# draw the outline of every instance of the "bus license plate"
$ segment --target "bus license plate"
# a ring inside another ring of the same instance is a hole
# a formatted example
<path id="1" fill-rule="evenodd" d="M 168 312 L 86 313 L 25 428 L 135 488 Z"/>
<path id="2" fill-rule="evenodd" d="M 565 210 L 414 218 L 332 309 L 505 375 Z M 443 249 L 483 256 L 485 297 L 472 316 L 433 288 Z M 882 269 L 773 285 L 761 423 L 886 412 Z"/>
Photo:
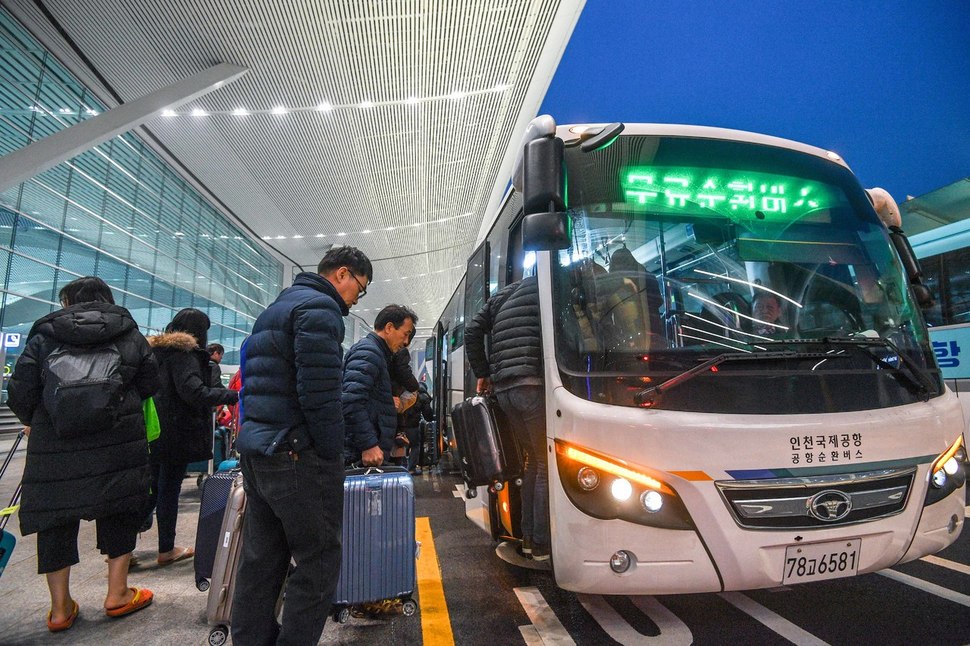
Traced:
<path id="1" fill-rule="evenodd" d="M 786 551 L 783 579 L 783 584 L 800 583 L 857 575 L 860 553 L 861 539 L 846 540 L 821 543 L 789 546 Z"/>

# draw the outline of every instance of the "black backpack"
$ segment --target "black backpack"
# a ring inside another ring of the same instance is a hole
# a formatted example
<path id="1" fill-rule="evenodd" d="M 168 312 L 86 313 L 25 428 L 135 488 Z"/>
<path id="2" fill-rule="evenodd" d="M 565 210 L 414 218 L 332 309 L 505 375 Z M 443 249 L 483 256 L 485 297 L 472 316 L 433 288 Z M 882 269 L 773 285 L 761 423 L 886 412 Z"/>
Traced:
<path id="1" fill-rule="evenodd" d="M 54 349 L 46 359 L 42 372 L 43 388 L 43 403 L 51 419 L 54 430 L 58 437 L 65 439 L 75 438 L 112 429 L 119 417 L 125 392 L 121 369 L 122 363 L 120 350 L 113 342 L 97 346 L 79 346 L 63 344 Z"/>

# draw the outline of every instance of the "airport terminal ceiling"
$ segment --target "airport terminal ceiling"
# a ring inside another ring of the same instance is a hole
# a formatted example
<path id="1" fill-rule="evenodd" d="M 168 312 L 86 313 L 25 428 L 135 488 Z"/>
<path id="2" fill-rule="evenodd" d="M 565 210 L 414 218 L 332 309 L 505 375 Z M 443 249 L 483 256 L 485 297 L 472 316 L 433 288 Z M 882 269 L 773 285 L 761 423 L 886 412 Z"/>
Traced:
<path id="1" fill-rule="evenodd" d="M 174 158 L 217 204 L 255 233 L 286 264 L 312 268 L 330 245 L 355 244 L 375 260 L 375 284 L 354 311 L 369 322 L 384 303 L 401 302 L 414 305 L 424 327 L 432 325 L 458 283 L 484 217 L 498 207 L 514 160 L 514 146 L 540 103 L 583 6 L 583 0 L 310 1 L 265 3 L 248 0 L 107 0 L 94 4 L 65 0 L 1 0 L 21 21 L 109 106 L 130 101 L 224 61 L 249 68 L 245 76 L 139 129 L 145 141 Z"/>

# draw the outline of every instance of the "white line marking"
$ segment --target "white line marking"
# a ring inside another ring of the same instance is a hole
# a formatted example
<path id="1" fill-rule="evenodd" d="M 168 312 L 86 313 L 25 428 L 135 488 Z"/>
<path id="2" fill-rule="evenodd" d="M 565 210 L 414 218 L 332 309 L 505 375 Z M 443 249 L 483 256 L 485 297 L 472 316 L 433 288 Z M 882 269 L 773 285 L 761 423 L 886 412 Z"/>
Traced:
<path id="1" fill-rule="evenodd" d="M 525 642 L 526 646 L 543 646 L 543 642 L 535 626 L 531 625 L 519 626 L 519 629 Z"/>
<path id="2" fill-rule="evenodd" d="M 959 572 L 966 575 L 970 575 L 970 566 L 931 555 L 920 558 L 922 560 L 932 564 Z"/>
<path id="3" fill-rule="evenodd" d="M 570 646 L 575 646 L 575 643 L 536 587 L 524 587 L 522 588 L 514 588 L 514 592 L 533 624 L 544 645 L 549 646 L 555 645 Z"/>
<path id="4" fill-rule="evenodd" d="M 657 625 L 666 644 L 691 644 L 694 640 L 692 633 L 684 622 L 653 596 L 631 596 L 630 599 L 639 610 L 645 614 Z"/>
<path id="5" fill-rule="evenodd" d="M 634 628 L 600 595 L 591 595 L 579 594 L 577 596 L 582 605 L 610 637 L 624 646 L 633 646 L 650 642 L 659 642 L 667 646 L 688 646 L 693 643 L 693 635 L 683 622 L 651 596 L 629 597 L 633 603 L 657 625 L 660 630 L 660 635 L 656 636 L 645 635 Z"/>
<path id="6" fill-rule="evenodd" d="M 464 498 L 464 485 L 456 484 L 453 492 L 453 496 L 457 498 Z"/>
<path id="7" fill-rule="evenodd" d="M 817 646 L 827 646 L 827 642 L 823 641 L 784 618 L 746 596 L 737 592 L 726 592 L 719 595 L 734 606 L 752 617 L 779 635 L 795 644 L 802 646 L 812 645 Z"/>
<path id="8" fill-rule="evenodd" d="M 654 638 L 645 635 L 636 630 L 611 607 L 601 595 L 578 594 L 577 598 L 590 615 L 611 638 L 624 646 L 632 646 Z"/>
<path id="9" fill-rule="evenodd" d="M 921 579 L 892 570 L 884 570 L 878 572 L 878 574 L 934 595 L 970 608 L 970 596 L 959 593 Z"/>

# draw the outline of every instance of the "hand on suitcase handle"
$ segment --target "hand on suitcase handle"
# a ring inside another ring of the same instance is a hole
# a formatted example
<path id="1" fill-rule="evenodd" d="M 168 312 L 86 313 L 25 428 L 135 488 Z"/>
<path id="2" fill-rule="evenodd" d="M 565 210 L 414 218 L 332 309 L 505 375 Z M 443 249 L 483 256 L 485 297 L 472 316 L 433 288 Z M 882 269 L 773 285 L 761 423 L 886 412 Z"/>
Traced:
<path id="1" fill-rule="evenodd" d="M 490 377 L 484 377 L 482 378 L 478 378 L 476 387 L 478 394 L 484 394 L 492 391 L 492 385 Z"/>
<path id="2" fill-rule="evenodd" d="M 361 457 L 361 461 L 364 466 L 372 467 L 373 466 L 380 466 L 384 461 L 384 455 L 383 451 L 379 445 L 376 445 L 362 452 Z"/>

